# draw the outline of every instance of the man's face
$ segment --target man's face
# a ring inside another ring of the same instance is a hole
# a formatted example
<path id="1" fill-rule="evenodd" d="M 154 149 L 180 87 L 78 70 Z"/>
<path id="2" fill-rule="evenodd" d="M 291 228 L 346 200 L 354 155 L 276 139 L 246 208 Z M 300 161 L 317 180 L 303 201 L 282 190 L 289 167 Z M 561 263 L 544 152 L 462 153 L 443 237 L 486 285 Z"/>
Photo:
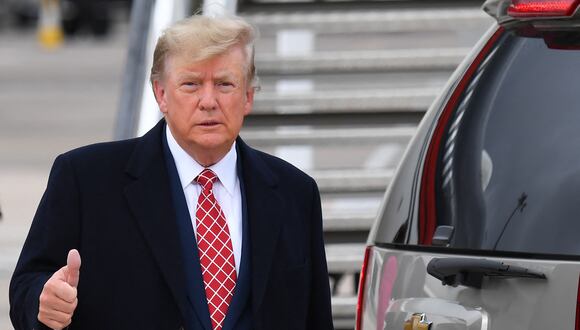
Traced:
<path id="1" fill-rule="evenodd" d="M 233 47 L 227 53 L 202 61 L 194 62 L 185 55 L 170 56 L 165 63 L 165 71 L 159 81 L 154 81 L 154 89 L 156 98 L 160 108 L 176 140 L 196 161 L 205 166 L 209 166 L 218 161 L 229 151 L 241 128 L 245 116 L 252 110 L 254 91 L 247 80 L 245 56 L 242 47 Z"/>

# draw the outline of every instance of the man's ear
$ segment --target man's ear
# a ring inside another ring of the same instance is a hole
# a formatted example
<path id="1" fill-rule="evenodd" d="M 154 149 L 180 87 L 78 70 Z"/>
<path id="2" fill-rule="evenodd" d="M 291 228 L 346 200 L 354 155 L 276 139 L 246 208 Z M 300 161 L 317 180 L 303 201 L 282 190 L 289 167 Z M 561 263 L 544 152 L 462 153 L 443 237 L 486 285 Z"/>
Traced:
<path id="1" fill-rule="evenodd" d="M 251 113 L 253 106 L 254 100 L 255 88 L 251 87 L 247 89 L 246 94 L 246 101 L 244 105 L 244 115 L 247 115 Z"/>
<path id="2" fill-rule="evenodd" d="M 167 112 L 166 101 L 166 92 L 164 84 L 160 81 L 160 80 L 157 79 L 153 80 L 153 89 L 156 101 L 157 101 L 160 111 L 165 114 Z"/>

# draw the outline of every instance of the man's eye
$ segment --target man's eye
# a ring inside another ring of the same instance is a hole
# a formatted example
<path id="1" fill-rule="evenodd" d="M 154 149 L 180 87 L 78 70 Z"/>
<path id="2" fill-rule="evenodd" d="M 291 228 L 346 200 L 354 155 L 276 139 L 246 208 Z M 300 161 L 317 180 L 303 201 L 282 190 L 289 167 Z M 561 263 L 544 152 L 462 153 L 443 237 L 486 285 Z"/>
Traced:
<path id="1" fill-rule="evenodd" d="M 188 82 L 183 82 L 181 85 L 181 87 L 188 90 L 197 89 L 199 86 L 200 85 L 196 82 L 190 81 L 186 81 Z"/>
<path id="2" fill-rule="evenodd" d="M 226 81 L 225 81 L 217 83 L 217 86 L 222 89 L 231 89 L 235 86 L 234 83 Z"/>

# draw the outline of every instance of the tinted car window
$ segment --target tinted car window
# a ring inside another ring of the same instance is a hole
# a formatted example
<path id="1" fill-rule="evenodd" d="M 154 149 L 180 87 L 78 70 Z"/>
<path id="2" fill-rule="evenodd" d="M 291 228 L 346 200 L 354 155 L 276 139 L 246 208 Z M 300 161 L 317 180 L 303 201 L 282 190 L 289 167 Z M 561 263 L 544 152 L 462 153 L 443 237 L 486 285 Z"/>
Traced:
<path id="1" fill-rule="evenodd" d="M 448 127 L 438 164 L 437 219 L 439 225 L 444 224 L 454 226 L 454 233 L 450 246 L 455 248 L 555 254 L 580 254 L 580 50 L 559 45 L 557 49 L 548 47 L 544 38 L 521 37 L 512 32 L 507 32 L 467 89 Z M 578 39 L 578 34 L 569 34 L 570 40 Z"/>

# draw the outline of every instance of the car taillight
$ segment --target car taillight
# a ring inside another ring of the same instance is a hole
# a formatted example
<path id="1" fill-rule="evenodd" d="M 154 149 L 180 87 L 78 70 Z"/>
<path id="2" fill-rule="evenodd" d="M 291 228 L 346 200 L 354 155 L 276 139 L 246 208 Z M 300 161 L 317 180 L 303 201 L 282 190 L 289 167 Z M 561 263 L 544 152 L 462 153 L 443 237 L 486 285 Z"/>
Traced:
<path id="1" fill-rule="evenodd" d="M 515 17 L 554 17 L 571 16 L 576 10 L 580 4 L 580 0 L 512 0 L 512 4 L 508 7 L 508 15 Z"/>
<path id="2" fill-rule="evenodd" d="M 371 246 L 367 246 L 365 250 L 363 262 L 361 269 L 359 280 L 358 292 L 358 296 L 356 310 L 356 317 L 355 330 L 362 330 L 362 318 L 364 297 L 364 293 L 366 277 L 369 260 L 369 256 L 372 248 Z"/>

